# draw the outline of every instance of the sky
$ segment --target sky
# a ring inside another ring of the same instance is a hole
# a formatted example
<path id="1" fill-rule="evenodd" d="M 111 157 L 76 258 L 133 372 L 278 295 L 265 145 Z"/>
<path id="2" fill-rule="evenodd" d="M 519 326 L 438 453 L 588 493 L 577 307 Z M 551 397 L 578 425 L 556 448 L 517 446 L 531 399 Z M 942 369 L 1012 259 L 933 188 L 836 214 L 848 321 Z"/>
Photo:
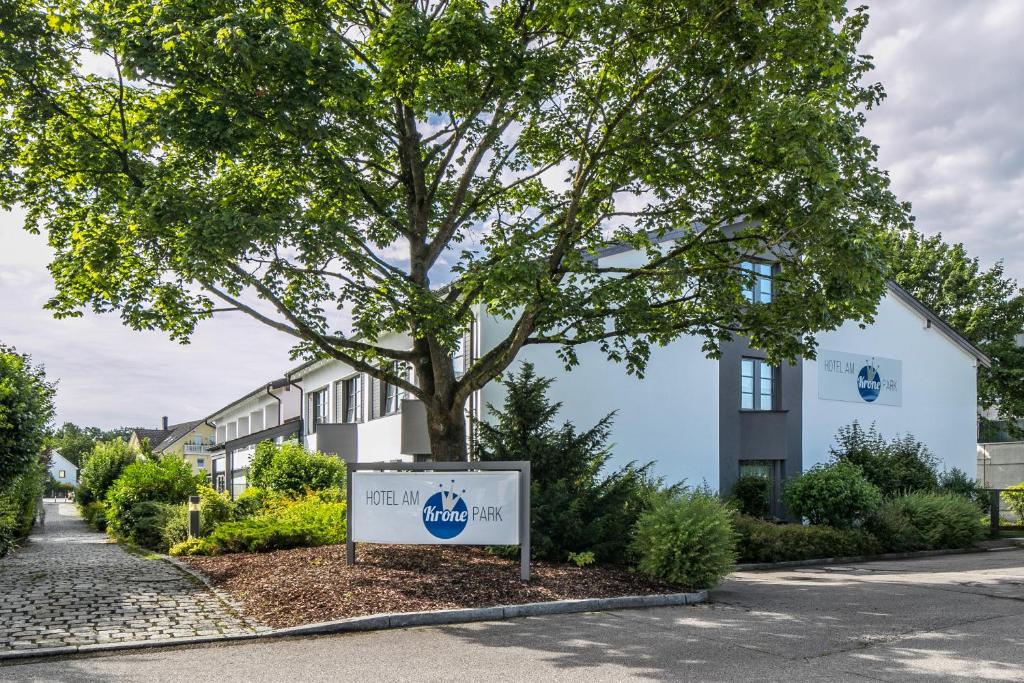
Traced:
<path id="1" fill-rule="evenodd" d="M 1020 0 L 887 0 L 869 3 L 872 20 L 860 50 L 873 56 L 876 68 L 871 78 L 883 83 L 889 98 L 870 114 L 866 134 L 880 147 L 880 165 L 890 172 L 896 196 L 912 203 L 919 231 L 943 234 L 947 240 L 961 242 L 987 266 L 1002 258 L 1009 274 L 1024 282 L 1024 125 L 1020 125 L 1024 105 L 1024 51 L 1021 47 L 1024 5 Z M 32 355 L 52 379 L 58 379 L 57 420 L 109 428 L 120 426 L 156 426 L 165 414 L 172 423 L 203 417 L 295 365 L 288 357 L 289 338 L 235 312 L 202 323 L 188 346 L 173 342 L 160 332 L 137 332 L 123 326 L 116 313 L 58 321 L 42 308 L 54 289 L 46 267 L 51 255 L 43 237 L 24 232 L 20 213 L 0 213 L 0 341 Z"/>

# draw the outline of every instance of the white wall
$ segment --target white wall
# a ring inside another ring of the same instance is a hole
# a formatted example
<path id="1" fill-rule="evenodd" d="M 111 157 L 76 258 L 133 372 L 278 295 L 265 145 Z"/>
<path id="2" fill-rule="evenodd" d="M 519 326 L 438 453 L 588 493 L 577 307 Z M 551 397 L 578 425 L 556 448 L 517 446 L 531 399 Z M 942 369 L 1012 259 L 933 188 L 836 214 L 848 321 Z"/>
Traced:
<path id="1" fill-rule="evenodd" d="M 866 429 L 873 422 L 886 439 L 909 432 L 943 461 L 939 468 L 958 467 L 973 474 L 976 464 L 976 360 L 935 327 L 927 328 L 923 317 L 889 293 L 880 304 L 875 323 L 863 330 L 851 322 L 834 331 L 818 335 L 819 348 L 869 356 L 886 357 L 902 361 L 902 407 L 818 399 L 818 362 L 809 360 L 804 361 L 803 438 L 804 468 L 829 460 L 828 452 L 838 429 L 857 419 Z"/>

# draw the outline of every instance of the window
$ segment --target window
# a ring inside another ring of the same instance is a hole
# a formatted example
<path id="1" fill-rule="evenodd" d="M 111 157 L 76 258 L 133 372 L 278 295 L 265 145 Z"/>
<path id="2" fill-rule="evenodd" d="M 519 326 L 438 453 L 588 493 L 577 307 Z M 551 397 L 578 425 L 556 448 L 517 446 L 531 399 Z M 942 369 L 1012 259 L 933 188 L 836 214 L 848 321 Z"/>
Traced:
<path id="1" fill-rule="evenodd" d="M 370 419 L 393 414 L 399 413 L 401 409 L 401 402 L 406 392 L 396 385 L 381 381 L 375 378 L 370 379 Z M 401 362 L 395 362 L 392 367 L 393 372 L 402 377 L 408 378 L 408 366 Z"/>
<path id="2" fill-rule="evenodd" d="M 58 478 L 63 480 L 66 476 L 66 471 L 64 470 L 59 470 L 58 474 Z"/>
<path id="3" fill-rule="evenodd" d="M 309 402 L 309 416 L 308 433 L 315 433 L 317 425 L 327 421 L 328 398 L 327 388 L 324 388 L 310 393 Z"/>
<path id="4" fill-rule="evenodd" d="M 197 458 L 196 465 L 197 463 L 197 468 L 202 469 L 206 468 L 205 467 L 205 459 L 203 458 Z"/>
<path id="5" fill-rule="evenodd" d="M 357 375 L 342 382 L 341 403 L 342 417 L 341 421 L 348 423 L 362 422 L 362 390 L 361 375 Z"/>
<path id="6" fill-rule="evenodd" d="M 401 401 L 400 390 L 398 386 L 389 383 L 385 383 L 384 388 L 384 397 L 383 414 L 386 415 L 396 413 L 400 411 Z"/>
<path id="7" fill-rule="evenodd" d="M 465 335 L 461 335 L 457 340 L 457 345 L 453 352 L 453 364 L 456 377 L 461 377 L 465 372 L 467 364 L 466 341 Z"/>
<path id="8" fill-rule="evenodd" d="M 775 379 L 775 368 L 762 359 L 743 358 L 741 368 L 741 409 L 748 410 L 768 411 L 774 409 Z"/>
<path id="9" fill-rule="evenodd" d="M 744 297 L 749 301 L 757 303 L 770 303 L 772 299 L 772 267 L 769 263 L 745 261 L 740 265 L 745 274 L 753 274 L 753 282 L 745 285 L 743 291 Z"/>

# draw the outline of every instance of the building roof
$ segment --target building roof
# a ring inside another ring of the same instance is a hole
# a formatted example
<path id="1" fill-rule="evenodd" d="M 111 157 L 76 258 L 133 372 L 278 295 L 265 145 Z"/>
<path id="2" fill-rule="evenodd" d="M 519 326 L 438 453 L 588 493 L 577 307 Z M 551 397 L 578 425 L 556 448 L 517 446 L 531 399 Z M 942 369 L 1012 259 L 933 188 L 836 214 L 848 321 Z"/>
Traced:
<path id="1" fill-rule="evenodd" d="M 163 439 L 154 446 L 154 452 L 160 452 L 164 451 L 197 427 L 204 422 L 202 419 L 171 425 Z"/>
<path id="2" fill-rule="evenodd" d="M 233 400 L 221 408 L 210 413 L 205 419 L 209 419 L 218 414 L 226 411 L 234 406 L 243 402 L 257 395 L 266 393 L 268 388 L 275 389 L 283 387 L 290 383 L 288 378 L 279 378 L 262 384 L 258 387 L 241 397 Z"/>
<path id="3" fill-rule="evenodd" d="M 149 440 L 150 445 L 154 447 L 159 444 L 171 433 L 171 429 L 165 430 L 161 429 L 139 428 L 133 428 L 130 432 L 136 436 L 140 443 L 145 439 Z"/>

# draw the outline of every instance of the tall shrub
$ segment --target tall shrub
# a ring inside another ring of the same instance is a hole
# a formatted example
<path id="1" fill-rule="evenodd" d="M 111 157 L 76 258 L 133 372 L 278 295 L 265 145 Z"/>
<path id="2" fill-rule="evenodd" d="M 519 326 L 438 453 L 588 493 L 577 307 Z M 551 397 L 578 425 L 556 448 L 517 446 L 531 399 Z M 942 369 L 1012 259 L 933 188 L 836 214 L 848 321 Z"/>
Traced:
<path id="1" fill-rule="evenodd" d="M 264 441 L 257 445 L 256 452 L 250 466 L 248 481 L 250 485 L 275 492 L 293 495 L 301 494 L 308 490 L 315 491 L 331 488 L 343 488 L 346 483 L 346 471 L 344 462 L 337 457 L 317 452 L 307 452 L 299 443 L 291 442 L 277 445 L 269 441 Z"/>
<path id="2" fill-rule="evenodd" d="M 0 492 L 0 558 L 4 555 L 20 540 L 28 535 L 35 521 L 38 501 L 43 492 L 46 475 L 46 468 L 37 461 L 28 465 L 21 473 Z"/>
<path id="3" fill-rule="evenodd" d="M 692 589 L 702 589 L 714 587 L 730 570 L 736 559 L 736 536 L 732 525 L 733 511 L 708 490 L 699 490 L 669 492 L 656 496 L 650 509 L 641 514 L 637 522 L 632 544 L 637 560 L 637 568 L 644 574 Z"/>
<path id="4" fill-rule="evenodd" d="M 172 504 L 186 503 L 189 496 L 197 494 L 200 486 L 205 484 L 205 477 L 200 474 L 193 475 L 191 466 L 178 456 L 166 456 L 158 460 L 137 461 L 127 466 L 107 492 L 106 497 L 108 526 L 118 537 L 131 538 L 137 523 L 136 506 L 143 501 Z"/>
<path id="5" fill-rule="evenodd" d="M 748 475 L 739 478 L 732 488 L 731 499 L 736 505 L 740 513 L 761 519 L 767 518 L 771 511 L 771 481 L 765 477 L 754 475 Z"/>
<path id="6" fill-rule="evenodd" d="M 488 404 L 491 419 L 477 423 L 478 435 L 477 454 L 480 460 L 526 460 L 531 462 L 531 555 L 537 559 L 566 561 L 570 553 L 593 552 L 598 561 L 622 562 L 628 549 L 631 530 L 642 513 L 648 509 L 658 484 L 649 474 L 650 464 L 638 467 L 632 463 L 609 473 L 604 471 L 611 454 L 607 445 L 613 415 L 608 415 L 588 430 L 578 431 L 572 424 L 554 425 L 562 403 L 552 403 L 546 395 L 554 380 L 536 376 L 533 364 L 523 363 L 519 371 L 504 380 L 507 393 L 502 410 Z"/>
<path id="7" fill-rule="evenodd" d="M 14 348 L 0 344 L 0 491 L 6 490 L 19 476 L 30 470 L 37 461 L 44 448 L 48 428 L 54 412 L 53 405 L 54 386 L 46 381 L 45 373 L 42 367 L 32 365 L 30 356 L 16 353 Z"/>
<path id="8" fill-rule="evenodd" d="M 972 477 L 962 470 L 955 467 L 944 472 L 939 476 L 938 491 L 942 493 L 948 493 L 961 496 L 973 502 L 983 513 L 988 513 L 990 506 L 990 498 L 989 494 L 976 479 Z"/>
<path id="9" fill-rule="evenodd" d="M 959 495 L 919 492 L 887 500 L 870 521 L 870 527 L 875 534 L 890 550 L 898 552 L 937 549 L 968 548 L 983 537 L 985 528 L 981 521 L 978 509 L 972 502 Z"/>
<path id="10" fill-rule="evenodd" d="M 121 474 L 127 466 L 139 459 L 140 453 L 132 448 L 122 439 L 116 438 L 109 441 L 99 441 L 86 456 L 79 475 L 79 482 L 76 493 L 76 501 L 82 508 L 95 501 L 103 501 L 109 488 Z"/>
<path id="11" fill-rule="evenodd" d="M 783 500 L 789 511 L 798 517 L 805 518 L 813 524 L 823 524 L 839 528 L 849 528 L 858 525 L 876 510 L 882 499 L 880 491 L 864 477 L 858 467 L 847 461 L 841 461 L 828 464 L 819 464 L 786 483 L 783 493 Z"/>
<path id="12" fill-rule="evenodd" d="M 839 429 L 831 454 L 833 460 L 847 462 L 857 466 L 867 480 L 875 486 L 887 497 L 915 491 L 933 491 L 938 487 L 937 460 L 926 446 L 909 434 L 898 436 L 888 442 L 879 432 L 873 424 L 866 430 L 855 420 L 851 425 Z"/>

